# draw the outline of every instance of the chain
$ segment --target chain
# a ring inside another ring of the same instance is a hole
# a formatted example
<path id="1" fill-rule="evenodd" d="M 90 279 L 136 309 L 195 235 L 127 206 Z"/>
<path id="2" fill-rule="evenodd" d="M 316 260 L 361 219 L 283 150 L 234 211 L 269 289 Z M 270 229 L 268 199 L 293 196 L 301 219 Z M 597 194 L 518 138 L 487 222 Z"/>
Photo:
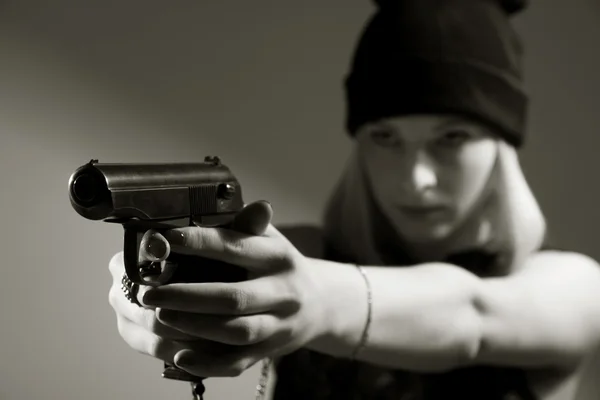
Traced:
<path id="1" fill-rule="evenodd" d="M 255 400 L 263 400 L 268 386 L 270 373 L 271 361 L 270 357 L 263 360 L 262 365 L 259 381 L 256 387 L 256 391 Z"/>

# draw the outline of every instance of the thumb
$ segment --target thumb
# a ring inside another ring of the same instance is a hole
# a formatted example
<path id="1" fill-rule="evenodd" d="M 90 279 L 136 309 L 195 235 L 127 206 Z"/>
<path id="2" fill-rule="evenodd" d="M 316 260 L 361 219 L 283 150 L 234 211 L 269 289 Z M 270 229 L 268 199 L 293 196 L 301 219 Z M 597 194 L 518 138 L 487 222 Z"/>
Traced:
<path id="1" fill-rule="evenodd" d="M 273 209 L 269 202 L 262 200 L 260 200 L 245 206 L 235 217 L 231 225 L 231 229 L 246 234 L 259 236 L 265 234 L 271 222 L 273 215 Z"/>

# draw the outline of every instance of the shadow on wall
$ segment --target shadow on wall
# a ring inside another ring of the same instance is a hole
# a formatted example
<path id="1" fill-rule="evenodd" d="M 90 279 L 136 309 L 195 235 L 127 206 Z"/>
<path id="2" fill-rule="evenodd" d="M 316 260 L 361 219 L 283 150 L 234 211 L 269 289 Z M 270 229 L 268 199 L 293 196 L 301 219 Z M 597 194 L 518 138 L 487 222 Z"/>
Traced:
<path id="1" fill-rule="evenodd" d="M 354 41 L 372 6 L 366 1 L 301 2 L 303 7 L 263 0 L 252 2 L 217 1 L 183 5 L 152 1 L 109 2 L 63 0 L 51 2 L 35 1 L 5 4 L 0 21 L 0 141 L 1 217 L 6 226 L 0 244 L 8 278 L 0 282 L 0 301 L 2 305 L 1 378 L 0 400 L 21 400 L 27 398 L 102 399 L 189 398 L 188 385 L 159 379 L 161 364 L 154 359 L 137 355 L 118 336 L 114 315 L 107 302 L 110 278 L 106 267 L 111 256 L 122 247 L 120 228 L 83 220 L 71 210 L 66 194 L 67 178 L 76 167 L 95 157 L 103 162 L 200 160 L 207 154 L 220 155 L 243 183 L 246 202 L 265 198 L 273 203 L 277 223 L 318 222 L 323 203 L 341 169 L 351 143 L 343 135 L 343 100 L 341 86 Z M 572 8 L 550 1 L 535 5 L 518 23 L 528 49 L 528 74 L 533 96 L 530 148 L 524 152 L 524 166 L 561 243 L 600 258 L 589 221 L 598 220 L 599 193 L 589 186 L 600 163 L 595 156 L 597 139 L 588 133 L 600 129 L 600 118 L 594 109 L 600 90 L 598 49 L 598 15 L 591 13 L 588 0 L 572 1 Z M 213 379 L 208 382 L 207 398 L 252 399 L 258 371 L 255 367 L 236 380 Z M 587 384 L 587 394 L 599 388 Z"/>

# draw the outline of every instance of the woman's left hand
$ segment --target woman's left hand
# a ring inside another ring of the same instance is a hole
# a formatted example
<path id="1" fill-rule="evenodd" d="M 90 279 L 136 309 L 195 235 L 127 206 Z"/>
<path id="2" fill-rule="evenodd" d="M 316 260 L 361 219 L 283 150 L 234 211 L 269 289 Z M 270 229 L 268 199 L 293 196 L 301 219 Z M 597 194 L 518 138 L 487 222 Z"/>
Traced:
<path id="1" fill-rule="evenodd" d="M 207 377 L 224 376 L 237 376 L 263 358 L 287 354 L 305 345 L 325 333 L 327 318 L 321 289 L 310 260 L 302 255 L 281 233 L 270 224 L 271 209 L 267 202 L 257 202 L 246 207 L 238 220 L 253 224 L 253 215 L 257 215 L 255 223 L 264 223 L 265 207 L 268 215 L 263 235 L 255 236 L 224 228 L 189 227 L 170 230 L 163 234 L 169 243 L 172 252 L 197 256 L 225 262 L 245 268 L 249 274 L 249 280 L 236 283 L 174 283 L 146 290 L 142 299 L 144 305 L 156 307 L 158 320 L 164 324 L 184 333 L 211 341 L 209 346 L 199 354 L 199 350 L 181 350 L 175 357 L 175 365 L 195 375 Z M 162 240 L 161 235 L 153 235 L 153 240 Z M 209 267 L 198 264 L 198 268 Z"/>

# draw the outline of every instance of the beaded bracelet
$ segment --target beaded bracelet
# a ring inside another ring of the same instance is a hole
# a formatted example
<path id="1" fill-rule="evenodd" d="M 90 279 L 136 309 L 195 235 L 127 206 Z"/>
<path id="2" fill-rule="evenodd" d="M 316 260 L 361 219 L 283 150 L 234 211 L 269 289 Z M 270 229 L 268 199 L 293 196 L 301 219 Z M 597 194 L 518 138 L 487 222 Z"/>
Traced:
<path id="1" fill-rule="evenodd" d="M 370 282 L 365 271 L 360 265 L 356 265 L 364 280 L 367 290 L 367 318 L 360 340 L 354 350 L 351 357 L 352 359 L 356 358 L 360 350 L 362 350 L 366 345 L 369 337 L 369 333 L 372 317 L 372 291 Z"/>

